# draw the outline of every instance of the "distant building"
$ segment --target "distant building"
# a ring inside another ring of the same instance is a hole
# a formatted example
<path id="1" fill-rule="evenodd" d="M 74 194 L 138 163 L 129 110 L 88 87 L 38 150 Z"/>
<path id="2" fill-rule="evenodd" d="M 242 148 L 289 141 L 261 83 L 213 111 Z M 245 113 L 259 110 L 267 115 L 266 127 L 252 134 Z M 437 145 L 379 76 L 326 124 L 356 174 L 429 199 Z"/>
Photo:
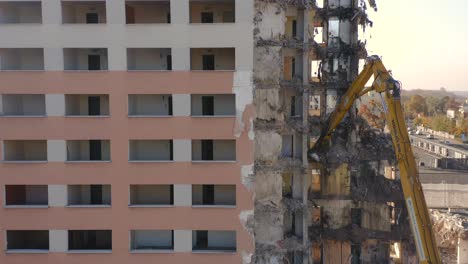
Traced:
<path id="1" fill-rule="evenodd" d="M 447 118 L 454 119 L 456 116 L 456 112 L 458 112 L 454 109 L 448 109 L 447 112 Z"/>
<path id="2" fill-rule="evenodd" d="M 461 115 L 463 118 L 467 118 L 468 116 L 468 100 L 464 100 L 466 101 L 460 106 L 459 111 Z"/>

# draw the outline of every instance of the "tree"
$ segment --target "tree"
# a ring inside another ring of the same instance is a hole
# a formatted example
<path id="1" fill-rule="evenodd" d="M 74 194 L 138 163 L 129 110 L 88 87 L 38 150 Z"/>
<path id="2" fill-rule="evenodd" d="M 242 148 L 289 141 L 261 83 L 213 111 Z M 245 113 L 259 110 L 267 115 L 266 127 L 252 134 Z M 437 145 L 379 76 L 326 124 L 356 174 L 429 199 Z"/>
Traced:
<path id="1" fill-rule="evenodd" d="M 410 99 L 408 103 L 408 111 L 418 114 L 422 114 L 426 115 L 427 113 L 427 108 L 426 99 L 423 97 L 419 95 L 413 95 Z"/>

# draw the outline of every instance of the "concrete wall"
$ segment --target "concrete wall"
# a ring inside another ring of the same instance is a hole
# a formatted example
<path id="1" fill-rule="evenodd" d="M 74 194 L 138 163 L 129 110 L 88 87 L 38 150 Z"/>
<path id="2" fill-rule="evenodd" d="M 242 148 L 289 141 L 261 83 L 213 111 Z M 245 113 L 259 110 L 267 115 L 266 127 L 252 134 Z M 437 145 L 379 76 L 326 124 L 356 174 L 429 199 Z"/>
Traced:
<path id="1" fill-rule="evenodd" d="M 423 184 L 423 189 L 426 200 L 427 206 L 430 208 L 468 208 L 468 204 L 466 202 L 468 198 L 468 186 L 461 184 Z"/>
<path id="2" fill-rule="evenodd" d="M 171 48 L 127 48 L 127 70 L 168 70 L 167 60 L 167 56 L 171 54 Z"/>
<path id="3" fill-rule="evenodd" d="M 170 185 L 130 185 L 130 205 L 169 205 L 171 200 L 170 189 Z"/>
<path id="4" fill-rule="evenodd" d="M 171 156 L 171 151 L 170 147 L 171 141 L 169 140 L 130 140 L 129 145 L 129 160 L 134 161 L 166 161 L 170 160 Z"/>
<path id="5" fill-rule="evenodd" d="M 128 115 L 146 115 L 153 116 L 151 115 L 160 116 L 167 116 L 169 113 L 169 97 L 172 95 L 148 94 L 140 95 L 134 94 L 128 96 Z"/>
<path id="6" fill-rule="evenodd" d="M 18 2 L 4 2 L 0 3 L 0 24 L 26 23 L 42 23 L 41 4 L 38 0 L 38 2 L 24 2 L 26 3 Z"/>

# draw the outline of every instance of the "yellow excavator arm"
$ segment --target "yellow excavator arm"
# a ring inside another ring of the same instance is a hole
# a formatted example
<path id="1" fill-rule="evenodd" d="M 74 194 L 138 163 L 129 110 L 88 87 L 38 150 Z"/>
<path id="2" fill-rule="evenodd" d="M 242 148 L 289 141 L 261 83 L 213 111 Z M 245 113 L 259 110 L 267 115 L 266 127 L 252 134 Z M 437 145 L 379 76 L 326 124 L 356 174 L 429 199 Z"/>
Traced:
<path id="1" fill-rule="evenodd" d="M 409 138 L 400 99 L 400 83 L 394 79 L 384 66 L 381 60 L 378 56 L 372 56 L 367 58 L 365 66 L 363 70 L 347 91 L 341 98 L 335 110 L 330 116 L 322 134 L 313 147 L 312 151 L 322 146 L 324 142 L 329 142 L 332 133 L 337 127 L 351 108 L 356 100 L 358 98 L 370 91 L 374 91 L 380 93 L 384 99 L 384 108 L 386 119 L 391 135 L 400 173 L 403 192 L 413 234 L 420 263 L 441 264 L 441 261 L 432 229 L 430 217 L 424 196 Z M 365 85 L 372 76 L 374 76 L 374 81 L 371 87 L 365 88 Z"/>

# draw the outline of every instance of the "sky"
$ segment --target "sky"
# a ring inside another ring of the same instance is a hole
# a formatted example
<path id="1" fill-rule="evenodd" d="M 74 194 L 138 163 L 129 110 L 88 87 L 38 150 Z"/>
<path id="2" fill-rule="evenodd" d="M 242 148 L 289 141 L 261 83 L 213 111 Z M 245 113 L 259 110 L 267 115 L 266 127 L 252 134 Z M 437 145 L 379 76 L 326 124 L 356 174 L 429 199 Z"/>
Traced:
<path id="1" fill-rule="evenodd" d="M 468 0 L 377 0 L 378 11 L 368 10 L 371 19 L 374 23 L 373 28 L 368 27 L 363 35 L 367 41 L 367 47 L 369 55 L 380 55 L 387 69 L 392 70 L 394 78 L 401 81 L 404 89 L 439 89 L 443 87 L 449 90 L 468 91 Z"/>

